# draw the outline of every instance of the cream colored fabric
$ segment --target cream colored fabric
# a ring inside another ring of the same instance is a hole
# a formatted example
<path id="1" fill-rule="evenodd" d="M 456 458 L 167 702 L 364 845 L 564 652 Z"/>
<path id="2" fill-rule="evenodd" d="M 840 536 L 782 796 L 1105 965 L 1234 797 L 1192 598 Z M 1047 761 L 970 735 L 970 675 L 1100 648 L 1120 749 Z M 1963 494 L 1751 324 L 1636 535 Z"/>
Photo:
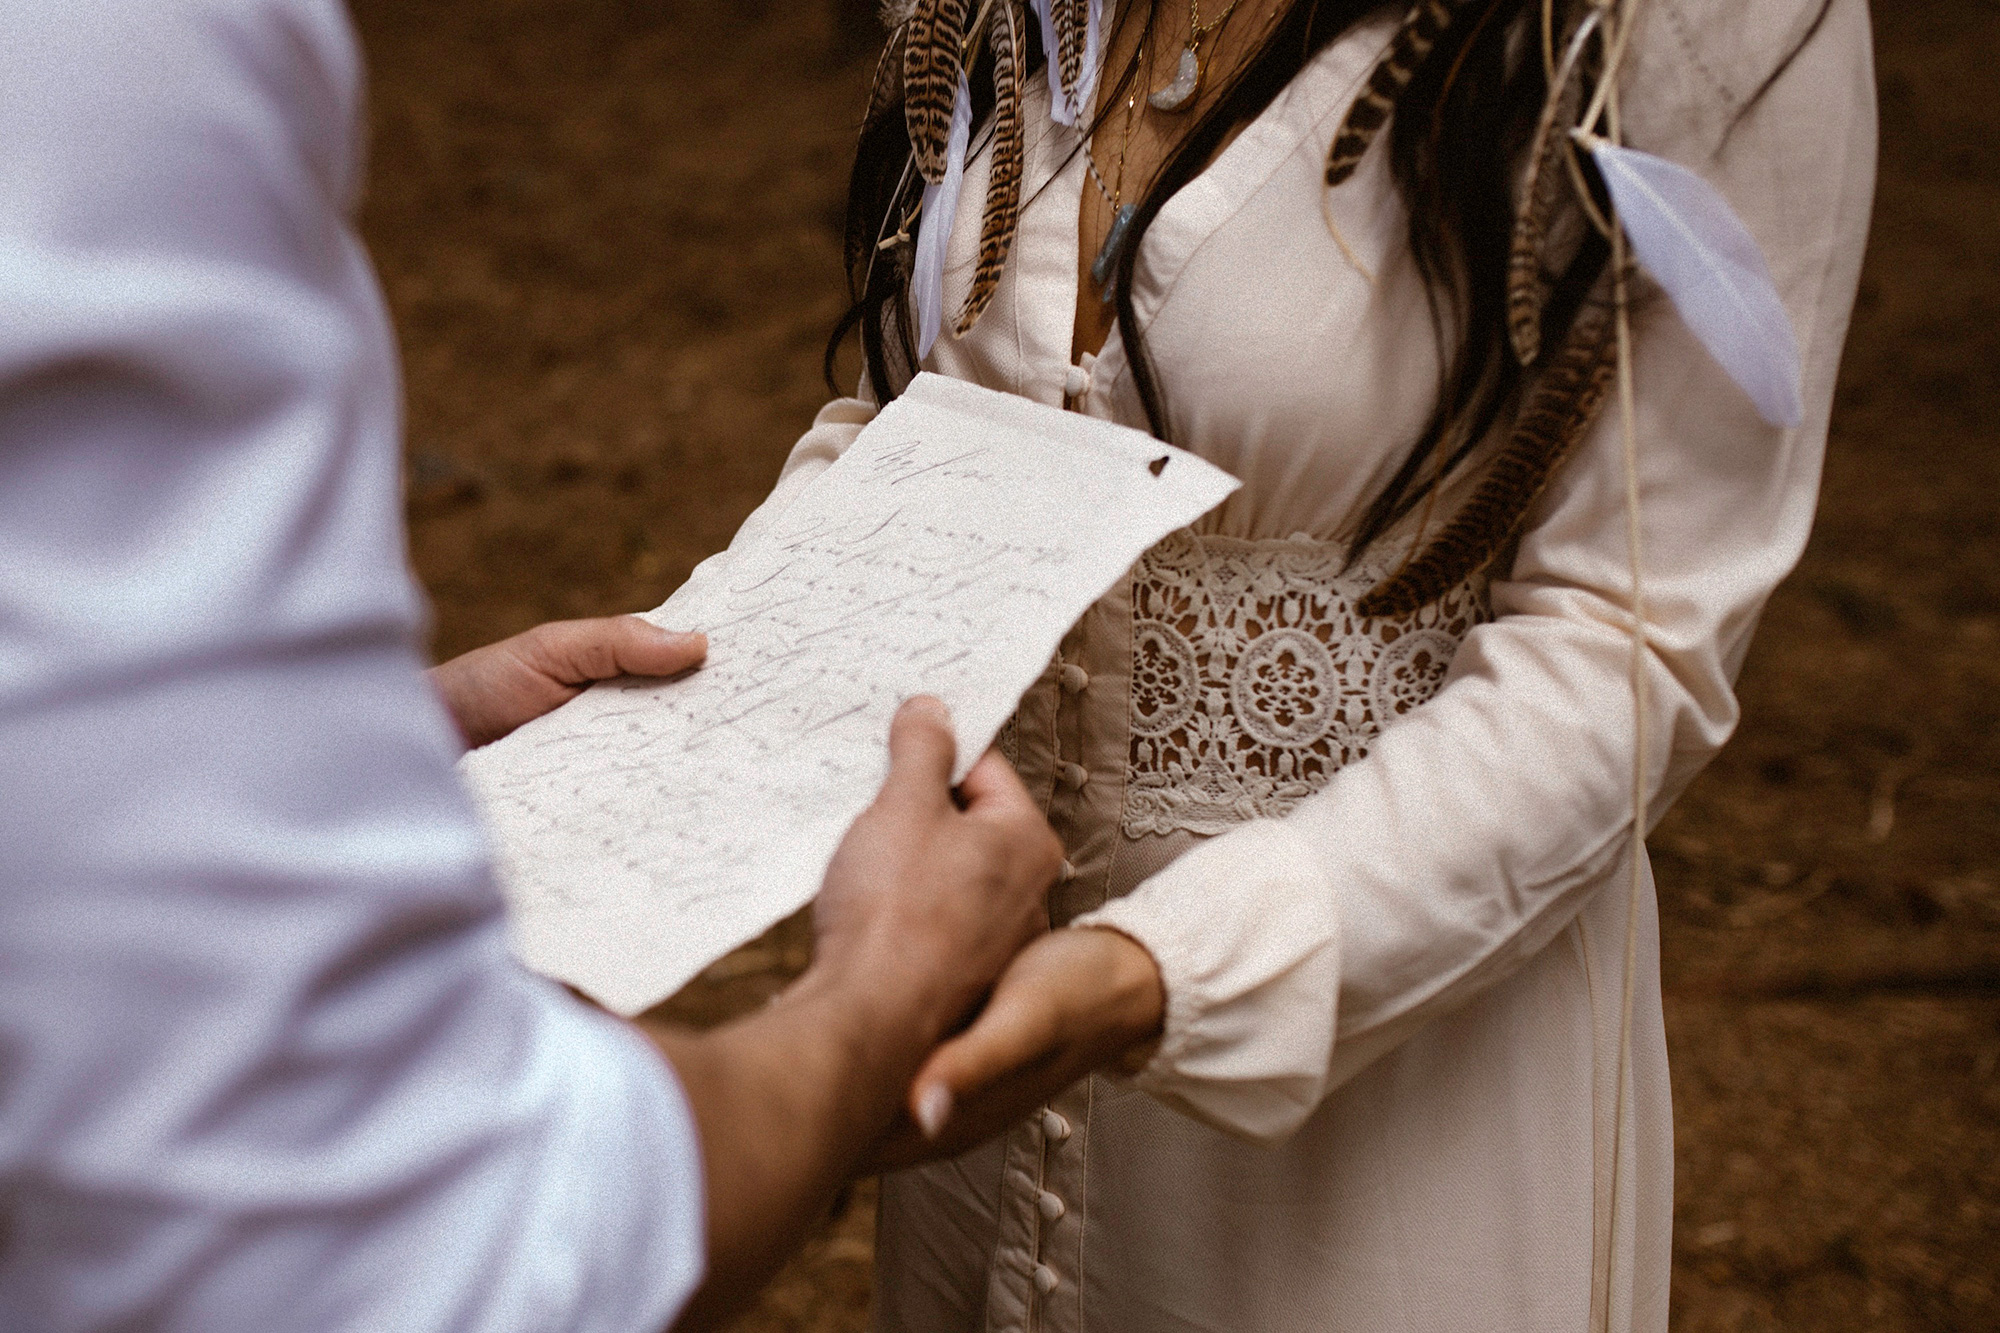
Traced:
<path id="1" fill-rule="evenodd" d="M 1296 787 L 1302 761 L 1267 748 L 1250 756 L 1295 785 L 1245 798 L 1241 825 L 1209 839 L 1216 799 L 1153 803 L 1132 835 L 1134 737 L 1160 705 L 1159 650 L 1128 581 L 1082 620 L 1022 707 L 1007 739 L 1078 872 L 1055 896 L 1056 916 L 1124 930 L 1154 952 L 1167 982 L 1168 1024 L 1156 1058 L 1133 1082 L 1089 1079 L 1028 1124 L 961 1160 L 884 1181 L 877 1320 L 882 1330 L 1287 1333 L 1327 1330 L 1583 1331 L 1605 1301 L 1616 1329 L 1665 1329 L 1672 1191 L 1670 1113 L 1652 897 L 1643 901 L 1620 1217 L 1608 1244 L 1633 736 L 1623 478 L 1616 431 L 1605 423 L 1536 506 L 1513 564 L 1481 590 L 1493 617 L 1422 661 L 1417 694 L 1383 695 L 1298 659 L 1272 677 L 1370 727 L 1365 756 Z M 1868 21 L 1862 0 L 1837 0 L 1822 30 L 1768 95 L 1726 133 L 1747 99 L 1809 24 L 1818 1 L 1645 0 L 1624 92 L 1628 141 L 1697 169 L 1724 191 L 1765 249 L 1805 350 L 1806 425 L 1770 429 L 1656 295 L 1637 314 L 1637 396 L 1648 597 L 1654 816 L 1729 736 L 1738 715 L 1731 685 L 1765 596 L 1798 558 L 1812 518 L 1832 388 L 1865 240 L 1876 152 Z M 1342 542 L 1430 410 L 1438 374 L 1430 321 L 1380 146 L 1348 186 L 1321 190 L 1322 154 L 1396 17 L 1388 13 L 1327 50 L 1160 215 L 1140 254 L 1134 296 L 1166 393 L 1174 440 L 1235 473 L 1246 486 L 1193 534 L 1209 547 L 1196 596 Z M 1121 343 L 1069 365 L 1083 163 L 1071 132 L 1049 126 L 1036 80 L 1023 228 L 995 301 L 965 340 L 940 339 L 929 368 L 1143 427 Z M 770 513 L 853 438 L 869 407 L 843 399 L 801 440 Z M 977 246 L 978 206 L 961 207 L 946 276 L 947 310 L 961 301 Z M 1262 707 L 1251 694 L 1210 681 L 1201 708 Z M 1297 597 L 1275 615 L 1327 633 Z M 966 199 L 984 197 L 986 157 L 967 170 Z M 1355 644 L 1320 639 L 1330 658 L 1358 660 Z M 1381 553 L 1393 560 L 1416 535 L 1406 528 Z"/>

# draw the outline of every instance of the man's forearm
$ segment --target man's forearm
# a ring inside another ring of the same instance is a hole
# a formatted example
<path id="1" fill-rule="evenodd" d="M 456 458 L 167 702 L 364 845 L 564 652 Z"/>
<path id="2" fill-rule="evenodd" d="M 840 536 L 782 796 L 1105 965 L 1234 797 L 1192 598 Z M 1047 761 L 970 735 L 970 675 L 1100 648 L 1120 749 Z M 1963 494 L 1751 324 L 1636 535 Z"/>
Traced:
<path id="1" fill-rule="evenodd" d="M 706 1176 L 708 1271 L 701 1288 L 675 1327 L 681 1331 L 714 1328 L 739 1310 L 791 1252 L 893 1121 L 923 1056 L 938 1035 L 910 1017 L 924 1006 L 863 1001 L 866 988 L 811 973 L 760 1012 L 703 1035 L 654 1027 L 647 1033 L 673 1063 L 700 1127 Z"/>
<path id="2" fill-rule="evenodd" d="M 677 1328 L 712 1329 L 749 1298 L 888 1133 L 916 1072 L 944 1032 L 963 1020 L 1022 946 L 1047 928 L 1045 896 L 1061 862 L 1061 847 L 1016 776 L 996 753 L 984 756 L 952 791 L 954 745 L 948 713 L 933 699 L 916 699 L 900 708 L 889 737 L 890 771 L 876 802 L 854 822 L 829 866 L 815 909 L 815 963 L 802 979 L 763 1011 L 704 1036 L 656 1030 L 650 1034 L 677 1070 L 702 1136 L 706 1180 L 708 1273 Z M 924 1104 L 925 1119 L 939 1122 L 948 1108 Z"/>

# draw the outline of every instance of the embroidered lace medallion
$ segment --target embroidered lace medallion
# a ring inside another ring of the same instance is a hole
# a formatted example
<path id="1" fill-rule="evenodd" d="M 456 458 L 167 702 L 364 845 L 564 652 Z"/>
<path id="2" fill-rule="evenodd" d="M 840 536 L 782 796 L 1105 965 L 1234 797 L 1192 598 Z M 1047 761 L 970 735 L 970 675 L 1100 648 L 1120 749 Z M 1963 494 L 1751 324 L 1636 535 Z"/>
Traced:
<path id="1" fill-rule="evenodd" d="M 1180 532 L 1142 556 L 1133 574 L 1129 760 L 1122 825 L 1125 835 L 1222 832 L 1248 819 L 1280 817 L 1321 786 L 1343 765 L 1363 755 L 1383 726 L 1426 701 L 1438 689 L 1461 639 L 1489 615 L 1483 579 L 1470 582 L 1408 617 L 1366 619 L 1352 605 L 1383 576 L 1383 569 L 1366 564 L 1342 574 L 1343 547 L 1302 539 L 1249 541 Z"/>

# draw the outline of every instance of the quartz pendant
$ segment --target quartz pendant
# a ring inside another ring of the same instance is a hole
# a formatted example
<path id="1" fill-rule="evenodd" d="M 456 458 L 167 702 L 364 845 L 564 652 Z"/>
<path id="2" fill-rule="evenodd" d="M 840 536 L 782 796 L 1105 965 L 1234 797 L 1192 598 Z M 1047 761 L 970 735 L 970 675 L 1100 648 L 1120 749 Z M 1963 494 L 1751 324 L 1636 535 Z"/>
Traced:
<path id="1" fill-rule="evenodd" d="M 1197 90 L 1200 76 L 1200 63 L 1194 46 L 1186 46 L 1181 53 L 1173 81 L 1150 94 L 1148 100 L 1150 106 L 1161 111 L 1176 111 L 1186 106 Z"/>
<path id="2" fill-rule="evenodd" d="M 1117 211 L 1098 253 L 1093 260 L 1090 271 L 1092 279 L 1102 288 L 1102 300 L 1112 300 L 1113 290 L 1110 284 L 1127 231 L 1137 210 L 1137 205 L 1123 204 Z"/>

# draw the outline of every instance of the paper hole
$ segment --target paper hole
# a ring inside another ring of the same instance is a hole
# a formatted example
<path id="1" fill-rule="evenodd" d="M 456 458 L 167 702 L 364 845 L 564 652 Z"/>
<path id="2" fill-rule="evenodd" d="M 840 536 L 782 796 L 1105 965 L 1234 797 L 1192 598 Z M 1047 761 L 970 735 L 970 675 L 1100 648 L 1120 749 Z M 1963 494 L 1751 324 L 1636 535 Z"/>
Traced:
<path id="1" fill-rule="evenodd" d="M 1161 475 L 1170 460 L 1170 456 L 1162 456 L 1149 464 L 1149 471 L 1156 477 Z"/>

